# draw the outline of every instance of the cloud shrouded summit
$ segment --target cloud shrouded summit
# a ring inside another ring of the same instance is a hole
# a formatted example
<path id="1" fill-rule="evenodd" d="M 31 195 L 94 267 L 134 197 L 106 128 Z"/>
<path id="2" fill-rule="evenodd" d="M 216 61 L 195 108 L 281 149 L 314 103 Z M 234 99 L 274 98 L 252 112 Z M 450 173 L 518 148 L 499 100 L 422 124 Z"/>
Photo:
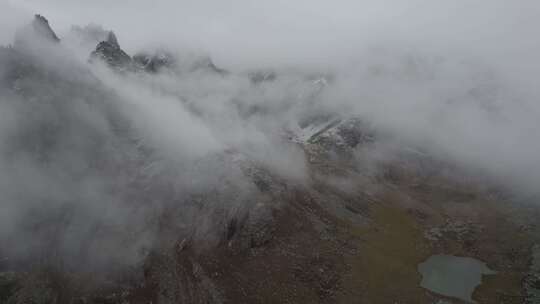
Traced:
<path id="1" fill-rule="evenodd" d="M 370 208 L 384 188 L 401 203 L 409 205 L 420 186 L 432 187 L 442 175 L 450 180 L 427 195 L 428 199 L 470 199 L 482 210 L 468 188 L 497 189 L 485 197 L 504 192 L 536 200 L 540 178 L 540 92 L 537 80 L 540 70 L 539 4 L 534 1 L 358 1 L 228 1 L 122 1 L 14 0 L 0 3 L 0 257 L 0 271 L 4 264 L 25 271 L 46 266 L 61 273 L 80 276 L 72 281 L 86 283 L 88 274 L 99 288 L 132 270 L 135 282 L 150 282 L 161 288 L 186 288 L 163 297 L 199 296 L 186 290 L 200 285 L 216 299 L 220 299 L 209 278 L 196 258 L 217 248 L 229 253 L 255 257 L 277 251 L 302 250 L 350 229 L 349 224 L 367 225 L 369 214 L 355 207 Z M 293 231 L 314 233 L 316 241 L 307 246 L 280 247 Z M 312 276 L 333 283 L 328 259 Z M 410 169 L 405 189 L 389 168 Z M 166 287 L 155 281 L 151 269 L 157 264 L 162 281 L 174 283 Z M 435 208 L 429 205 L 418 214 L 421 223 Z M 281 239 L 262 250 L 257 249 L 272 240 L 274 231 Z M 340 240 L 328 247 L 343 253 Z M 456 198 L 444 192 L 458 188 Z M 346 235 L 344 244 L 358 236 Z M 279 214 L 285 222 L 273 222 Z"/>

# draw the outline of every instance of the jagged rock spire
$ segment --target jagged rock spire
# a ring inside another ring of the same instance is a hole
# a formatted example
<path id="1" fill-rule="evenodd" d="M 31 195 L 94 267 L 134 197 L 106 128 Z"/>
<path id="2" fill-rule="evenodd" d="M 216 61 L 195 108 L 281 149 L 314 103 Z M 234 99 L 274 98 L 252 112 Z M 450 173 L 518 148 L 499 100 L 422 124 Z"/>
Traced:
<path id="1" fill-rule="evenodd" d="M 43 15 L 36 14 L 33 19 L 31 23 L 17 30 L 15 37 L 14 46 L 16 47 L 27 48 L 31 49 L 31 48 L 35 47 L 35 44 L 48 43 L 58 43 L 61 41 L 50 26 L 48 21 Z"/>
<path id="2" fill-rule="evenodd" d="M 111 31 L 109 31 L 106 40 L 99 43 L 96 48 L 91 54 L 90 59 L 91 61 L 97 58 L 99 58 L 105 62 L 110 66 L 118 68 L 130 68 L 132 65 L 132 60 L 130 56 L 121 49 L 115 34 Z"/>
<path id="3" fill-rule="evenodd" d="M 108 36 L 107 34 L 106 42 L 107 42 L 113 46 L 120 48 L 120 46 L 118 42 L 117 38 L 113 31 L 109 31 Z"/>
<path id="4" fill-rule="evenodd" d="M 39 36 L 55 42 L 59 42 L 60 40 L 50 26 L 48 21 L 44 16 L 37 14 L 36 14 L 33 21 L 32 22 L 32 27 L 33 29 Z"/>

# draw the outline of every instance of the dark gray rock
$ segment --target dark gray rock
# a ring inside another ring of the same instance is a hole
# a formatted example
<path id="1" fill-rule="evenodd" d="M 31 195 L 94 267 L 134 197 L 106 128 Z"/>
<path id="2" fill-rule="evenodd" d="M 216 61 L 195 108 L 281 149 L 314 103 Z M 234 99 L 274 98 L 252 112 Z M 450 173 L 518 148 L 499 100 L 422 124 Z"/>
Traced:
<path id="1" fill-rule="evenodd" d="M 357 118 L 353 118 L 343 119 L 338 117 L 334 119 L 322 129 L 309 138 L 308 142 L 314 144 L 318 144 L 329 149 L 332 148 L 355 148 L 360 144 L 373 142 L 375 136 L 371 128 L 363 121 Z"/>
<path id="2" fill-rule="evenodd" d="M 139 68 L 151 73 L 156 73 L 163 69 L 172 68 L 176 65 L 176 61 L 173 55 L 166 51 L 157 51 L 153 54 L 145 53 L 139 53 L 133 56 L 133 60 L 137 66 Z"/>
<path id="3" fill-rule="evenodd" d="M 118 68 L 132 68 L 132 59 L 127 53 L 122 50 L 114 33 L 111 30 L 108 35 L 106 40 L 99 43 L 94 51 L 90 54 L 90 61 L 93 61 L 97 59 L 101 60 L 111 67 Z"/>

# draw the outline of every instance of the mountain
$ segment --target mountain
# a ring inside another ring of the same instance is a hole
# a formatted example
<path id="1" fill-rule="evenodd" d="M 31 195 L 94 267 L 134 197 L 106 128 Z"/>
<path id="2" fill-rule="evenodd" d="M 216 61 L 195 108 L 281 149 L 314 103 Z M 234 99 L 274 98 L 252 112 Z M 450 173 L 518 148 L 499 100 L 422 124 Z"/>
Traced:
<path id="1" fill-rule="evenodd" d="M 106 40 L 99 42 L 95 50 L 91 53 L 90 57 L 90 61 L 98 59 L 103 60 L 107 64 L 112 67 L 117 68 L 121 68 L 126 69 L 132 67 L 132 58 L 126 53 L 121 49 L 117 39 L 114 33 L 110 31 L 107 36 Z"/>
<path id="2" fill-rule="evenodd" d="M 55 43 L 59 43 L 60 41 L 55 32 L 51 28 L 47 19 L 39 14 L 36 14 L 32 22 L 18 31 L 15 38 L 15 45 L 20 44 L 24 44 L 30 40 L 34 40 L 38 39 L 40 43 L 44 41 Z"/>
<path id="3" fill-rule="evenodd" d="M 320 104 L 320 98 L 334 85 L 331 77 L 278 70 L 238 73 L 218 68 L 208 56 L 193 56 L 188 60 L 169 51 L 157 50 L 127 55 L 113 32 L 95 32 L 100 39 L 88 62 L 74 58 L 43 17 L 37 14 L 33 22 L 18 33 L 13 46 L 0 48 L 0 165 L 4 176 L 0 180 L 0 303 L 440 303 L 464 303 L 460 296 L 426 288 L 418 266 L 432 256 L 446 255 L 479 259 L 497 273 L 484 276 L 471 290 L 472 299 L 479 303 L 534 303 L 538 298 L 538 207 L 529 200 L 518 200 L 510 191 L 478 172 L 389 134 L 370 122 L 369 115 L 356 115 Z M 95 68 L 96 60 L 104 62 L 110 69 Z M 452 283 L 461 287 L 466 280 L 459 278 Z"/>

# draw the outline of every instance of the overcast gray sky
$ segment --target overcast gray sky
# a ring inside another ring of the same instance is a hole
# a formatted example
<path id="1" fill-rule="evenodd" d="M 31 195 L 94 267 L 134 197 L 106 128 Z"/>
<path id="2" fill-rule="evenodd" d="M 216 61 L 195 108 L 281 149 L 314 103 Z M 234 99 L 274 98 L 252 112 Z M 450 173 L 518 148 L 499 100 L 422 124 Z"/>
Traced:
<path id="1" fill-rule="evenodd" d="M 435 0 L 287 0 L 265 1 L 237 0 L 227 1 L 205 0 L 129 0 L 123 1 L 87 0 L 6 0 L 12 11 L 17 11 L 16 22 L 22 15 L 36 12 L 46 15 L 58 32 L 74 24 L 85 24 L 94 22 L 116 31 L 125 48 L 132 50 L 154 41 L 205 49 L 220 61 L 262 63 L 318 62 L 330 58 L 335 60 L 352 56 L 367 45 L 378 43 L 396 42 L 416 46 L 473 51 L 492 54 L 498 56 L 530 56 L 540 48 L 537 32 L 540 14 L 540 2 L 532 0 L 455 0 L 451 1 Z"/>

